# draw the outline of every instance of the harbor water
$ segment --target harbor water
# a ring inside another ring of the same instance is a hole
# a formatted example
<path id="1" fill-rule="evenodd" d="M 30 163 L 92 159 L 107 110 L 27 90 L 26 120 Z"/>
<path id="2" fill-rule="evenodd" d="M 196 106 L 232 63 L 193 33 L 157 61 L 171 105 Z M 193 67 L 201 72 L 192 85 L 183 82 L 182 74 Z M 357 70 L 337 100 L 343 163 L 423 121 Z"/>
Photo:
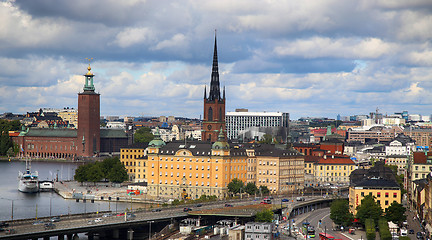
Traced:
<path id="1" fill-rule="evenodd" d="M 89 212 L 105 211 L 118 209 L 119 211 L 126 208 L 128 204 L 102 201 L 96 201 L 92 204 L 89 200 L 85 203 L 65 199 L 53 192 L 23 193 L 18 191 L 18 171 L 24 172 L 26 167 L 26 163 L 18 161 L 0 161 L 0 221 L 53 216 Z M 38 171 L 40 181 L 45 180 L 52 180 L 65 181 L 72 180 L 76 169 L 78 165 L 77 163 L 59 162 L 36 162 L 32 161 L 31 166 L 31 172 Z"/>

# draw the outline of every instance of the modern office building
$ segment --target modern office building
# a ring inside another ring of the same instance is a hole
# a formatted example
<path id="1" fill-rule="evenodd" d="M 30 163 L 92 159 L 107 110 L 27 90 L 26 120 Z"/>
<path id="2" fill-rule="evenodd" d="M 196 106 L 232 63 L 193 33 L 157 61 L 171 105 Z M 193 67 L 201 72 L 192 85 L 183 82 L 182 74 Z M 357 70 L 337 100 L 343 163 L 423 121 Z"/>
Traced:
<path id="1" fill-rule="evenodd" d="M 286 130 L 286 135 L 288 135 L 289 119 L 289 113 L 275 112 L 257 112 L 239 111 L 234 112 L 227 112 L 225 118 L 226 116 L 226 121 L 227 135 L 228 139 L 235 139 L 240 138 L 244 139 L 249 137 L 245 135 L 247 134 L 245 130 L 249 129 L 253 127 L 266 128 L 275 128 L 280 127 Z"/>

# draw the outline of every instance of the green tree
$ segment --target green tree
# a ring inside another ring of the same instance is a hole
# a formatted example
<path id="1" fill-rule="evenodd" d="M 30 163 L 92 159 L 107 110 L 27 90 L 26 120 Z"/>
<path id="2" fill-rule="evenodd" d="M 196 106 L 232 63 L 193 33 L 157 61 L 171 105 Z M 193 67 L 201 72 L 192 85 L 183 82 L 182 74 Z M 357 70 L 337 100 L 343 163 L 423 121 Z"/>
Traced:
<path id="1" fill-rule="evenodd" d="M 268 209 L 266 210 L 264 210 L 257 213 L 255 217 L 255 222 L 272 222 L 273 220 L 274 212 Z"/>
<path id="2" fill-rule="evenodd" d="M 256 185 L 254 184 L 256 183 L 250 182 L 246 184 L 245 188 L 245 192 L 249 194 L 249 195 L 253 195 L 257 193 L 258 191 L 258 189 Z"/>
<path id="3" fill-rule="evenodd" d="M 375 240 L 376 236 L 376 232 L 375 227 L 376 226 L 374 220 L 369 218 L 365 220 L 366 240 Z"/>
<path id="4" fill-rule="evenodd" d="M 86 164 L 78 167 L 75 171 L 74 179 L 82 184 L 82 183 L 87 181 L 87 173 L 86 173 L 88 169 L 88 165 Z"/>
<path id="5" fill-rule="evenodd" d="M 407 218 L 406 214 L 405 216 L 406 208 L 402 206 L 404 205 L 394 202 L 386 209 L 385 214 L 385 219 L 386 217 L 387 221 L 391 221 L 397 224 L 401 225 Z"/>
<path id="6" fill-rule="evenodd" d="M 234 194 L 240 193 L 240 189 L 244 189 L 244 183 L 240 180 L 236 178 L 235 178 L 228 184 L 227 188 L 228 186 L 228 191 Z"/>
<path id="7" fill-rule="evenodd" d="M 264 134 L 264 136 L 262 138 L 259 142 L 259 143 L 266 144 L 270 144 L 272 143 L 272 139 L 273 139 L 272 135 L 268 134 Z"/>
<path id="8" fill-rule="evenodd" d="M 270 192 L 267 186 L 261 185 L 259 188 L 259 192 L 264 195 L 268 195 Z"/>
<path id="9" fill-rule="evenodd" d="M 88 170 L 86 172 L 87 177 L 87 181 L 89 181 L 95 183 L 101 180 L 104 176 L 101 166 L 101 164 L 97 162 L 98 163 L 93 163 L 88 166 Z"/>
<path id="10" fill-rule="evenodd" d="M 10 121 L 2 119 L 0 119 L 0 156 L 6 156 L 10 148 L 13 147 L 13 143 L 10 137 L 9 136 L 9 131 L 16 131 L 20 129 L 21 124 L 18 120 Z"/>
<path id="11" fill-rule="evenodd" d="M 359 222 L 364 225 L 366 219 L 370 218 L 374 220 L 376 224 L 382 215 L 383 211 L 380 205 L 376 202 L 375 203 L 374 197 L 370 194 L 369 194 L 362 199 L 361 203 L 362 204 L 357 207 L 357 211 L 356 218 L 359 219 Z"/>
<path id="12" fill-rule="evenodd" d="M 106 177 L 109 181 L 117 183 L 121 183 L 128 180 L 128 176 L 127 171 L 124 166 L 122 163 L 113 165 Z"/>
<path id="13" fill-rule="evenodd" d="M 152 133 L 151 134 L 151 129 L 147 127 L 143 127 L 137 130 L 136 131 L 134 135 L 134 142 L 137 143 L 147 143 L 151 141 L 154 137 Z"/>
<path id="14" fill-rule="evenodd" d="M 330 217 L 333 222 L 338 225 L 348 226 L 351 225 L 352 221 L 354 220 L 354 216 L 353 215 L 349 210 L 349 204 L 348 200 L 338 199 L 339 200 L 335 200 L 331 203 L 330 212 Z"/>

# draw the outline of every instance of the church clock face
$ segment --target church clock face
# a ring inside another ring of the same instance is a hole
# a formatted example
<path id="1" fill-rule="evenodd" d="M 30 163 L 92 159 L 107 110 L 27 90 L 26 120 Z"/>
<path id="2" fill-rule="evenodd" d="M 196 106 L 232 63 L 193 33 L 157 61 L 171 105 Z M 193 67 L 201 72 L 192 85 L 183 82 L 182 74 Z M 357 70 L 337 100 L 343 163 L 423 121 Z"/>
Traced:
<path id="1" fill-rule="evenodd" d="M 212 125 L 208 125 L 207 127 L 209 131 L 210 130 L 212 129 Z"/>

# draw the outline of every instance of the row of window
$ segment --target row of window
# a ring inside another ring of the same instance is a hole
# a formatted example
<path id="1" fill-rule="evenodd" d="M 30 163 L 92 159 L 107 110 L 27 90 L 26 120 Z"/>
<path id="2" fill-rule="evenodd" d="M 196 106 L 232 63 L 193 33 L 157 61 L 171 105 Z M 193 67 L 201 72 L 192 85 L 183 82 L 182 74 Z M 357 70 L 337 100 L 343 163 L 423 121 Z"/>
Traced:
<path id="1" fill-rule="evenodd" d="M 385 198 L 389 198 L 390 194 L 391 193 L 385 192 L 384 194 Z M 377 192 L 376 195 L 377 198 L 380 198 L 382 194 L 380 193 L 382 192 Z M 397 198 L 397 194 L 395 191 L 393 194 L 393 198 Z M 365 192 L 361 192 L 361 196 L 363 197 L 365 196 Z"/>

